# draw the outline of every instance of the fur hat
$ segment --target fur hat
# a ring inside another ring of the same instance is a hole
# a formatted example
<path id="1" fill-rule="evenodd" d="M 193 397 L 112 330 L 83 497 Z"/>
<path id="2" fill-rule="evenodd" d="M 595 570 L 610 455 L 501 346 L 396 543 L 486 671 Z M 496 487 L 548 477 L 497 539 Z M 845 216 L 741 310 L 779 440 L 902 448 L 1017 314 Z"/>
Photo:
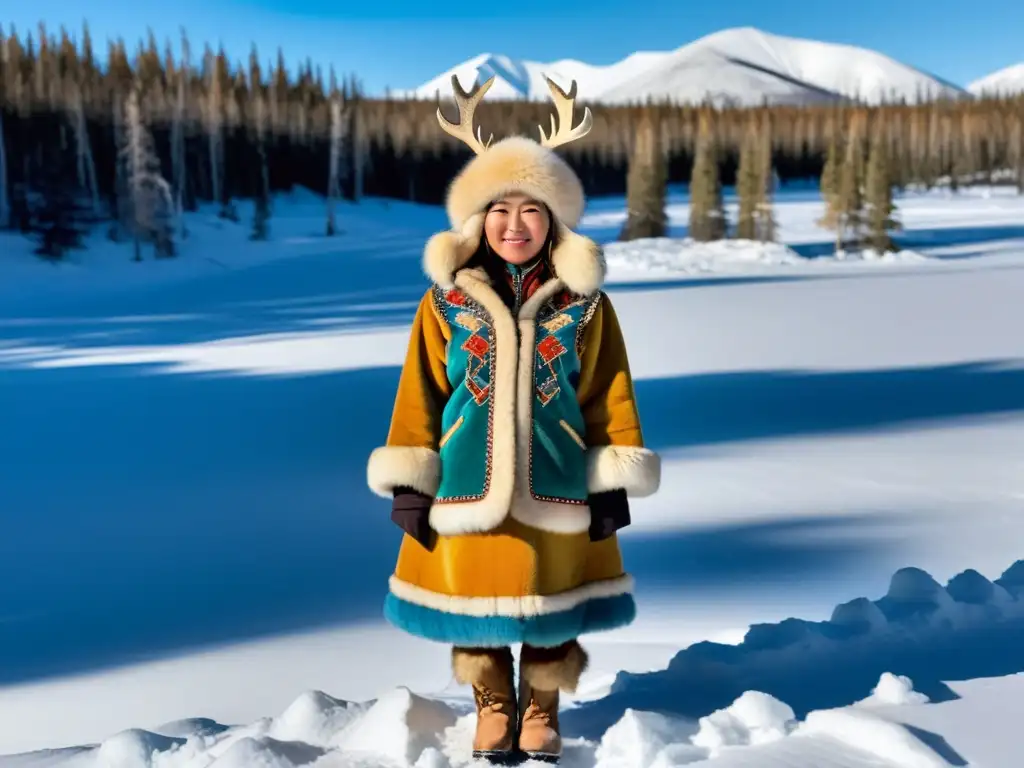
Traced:
<path id="1" fill-rule="evenodd" d="M 554 148 L 584 137 L 592 129 L 592 116 L 588 107 L 579 126 L 572 128 L 576 86 L 575 80 L 567 93 L 546 77 L 558 114 L 557 128 L 553 114 L 550 136 L 540 127 L 540 142 L 521 136 L 511 136 L 491 145 L 492 135 L 485 144 L 478 127 L 474 134 L 473 115 L 476 107 L 495 80 L 494 76 L 466 93 L 453 74 L 452 83 L 460 114 L 460 123 L 452 124 L 437 109 L 437 118 L 443 130 L 467 144 L 477 154 L 454 179 L 448 189 L 446 209 L 453 230 L 435 235 L 428 243 L 424 256 L 425 271 L 433 281 L 444 287 L 453 286 L 455 273 L 470 260 L 479 246 L 487 207 L 493 201 L 513 192 L 526 195 L 546 204 L 552 216 L 552 225 L 557 243 L 551 254 L 552 268 L 573 293 L 587 295 L 599 289 L 604 280 L 605 262 L 600 247 L 591 240 L 572 231 L 579 224 L 585 205 L 582 183 L 567 162 L 554 152 Z"/>

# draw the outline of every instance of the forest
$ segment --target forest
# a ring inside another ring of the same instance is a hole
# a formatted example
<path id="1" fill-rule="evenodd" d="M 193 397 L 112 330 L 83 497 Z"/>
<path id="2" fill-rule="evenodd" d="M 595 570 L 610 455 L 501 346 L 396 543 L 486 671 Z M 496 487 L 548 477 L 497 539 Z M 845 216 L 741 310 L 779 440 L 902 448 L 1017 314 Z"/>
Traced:
<path id="1" fill-rule="evenodd" d="M 38 254 L 52 259 L 81 244 L 84 231 L 100 226 L 112 240 L 134 243 L 133 258 L 175 256 L 187 236 L 183 214 L 201 203 L 215 203 L 221 217 L 238 220 L 235 199 L 255 200 L 252 238 L 268 237 L 272 194 L 301 186 L 325 196 L 325 237 L 336 233 L 334 202 L 376 196 L 433 204 L 442 203 L 448 182 L 469 157 L 467 148 L 438 128 L 436 100 L 365 97 L 354 74 L 340 76 L 306 61 L 289 69 L 283 50 L 267 61 L 254 47 L 247 62 L 231 62 L 223 50 L 194 49 L 184 32 L 176 46 L 159 44 L 152 34 L 130 53 L 123 40 L 107 41 L 105 56 L 98 56 L 87 27 L 74 34 L 40 28 L 27 34 L 0 26 L 0 225 L 38 240 Z M 781 180 L 818 178 L 827 206 L 821 224 L 836 233 L 837 247 L 892 248 L 893 191 L 915 186 L 1011 183 L 1024 193 L 1024 95 L 1020 96 L 927 100 L 869 105 L 851 101 L 824 105 L 717 108 L 708 104 L 641 103 L 615 107 L 576 101 L 577 117 L 589 105 L 594 118 L 590 134 L 562 150 L 591 195 L 628 194 L 630 215 L 620 235 L 623 239 L 664 234 L 666 185 L 689 184 L 692 198 L 690 236 L 701 241 L 730 237 L 773 240 L 772 192 Z M 552 122 L 551 102 L 483 100 L 476 115 L 484 135 L 533 134 Z M 722 187 L 735 185 L 740 201 L 736 221 L 727 221 L 722 204 Z M 448 119 L 457 119 L 453 102 L 440 104 Z"/>

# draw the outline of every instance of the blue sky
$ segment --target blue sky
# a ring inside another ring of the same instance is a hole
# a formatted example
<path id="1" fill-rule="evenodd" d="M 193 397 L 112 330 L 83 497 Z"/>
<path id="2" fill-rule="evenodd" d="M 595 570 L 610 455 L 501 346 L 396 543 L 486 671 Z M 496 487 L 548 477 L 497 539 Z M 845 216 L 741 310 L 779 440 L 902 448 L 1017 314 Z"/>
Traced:
<path id="1" fill-rule="evenodd" d="M 610 0 L 519 0 L 491 3 L 452 0 L 437 6 L 426 0 L 371 0 L 363 4 L 342 0 L 178 0 L 157 5 L 138 0 L 102 0 L 87 4 L 79 0 L 36 0 L 6 5 L 0 20 L 6 30 L 12 22 L 23 32 L 43 21 L 53 28 L 63 24 L 75 29 L 87 18 L 97 43 L 120 34 L 132 45 L 151 26 L 159 39 L 177 39 L 179 26 L 186 26 L 195 49 L 203 42 L 222 43 L 234 59 L 246 59 L 253 42 L 267 61 L 280 45 L 290 63 L 308 56 L 316 63 L 335 66 L 340 73 L 356 73 L 372 94 L 387 88 L 412 88 L 482 51 L 541 61 L 571 57 L 596 64 L 610 64 L 636 50 L 669 50 L 725 27 L 754 26 L 772 33 L 866 46 L 961 85 L 1023 59 L 1024 1 L 1008 0 L 862 0 L 844 5 L 858 9 L 855 15 L 838 11 L 838 6 L 826 0 L 715 0 L 697 3 L 685 0 L 645 0 L 642 4 Z"/>

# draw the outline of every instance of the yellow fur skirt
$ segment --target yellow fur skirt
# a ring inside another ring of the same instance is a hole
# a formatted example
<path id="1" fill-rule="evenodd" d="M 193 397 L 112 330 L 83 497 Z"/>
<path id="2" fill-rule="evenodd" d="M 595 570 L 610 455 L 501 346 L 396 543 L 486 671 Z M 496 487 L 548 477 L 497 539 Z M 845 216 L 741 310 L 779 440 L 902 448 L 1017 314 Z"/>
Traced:
<path id="1" fill-rule="evenodd" d="M 628 625 L 635 616 L 632 578 L 624 572 L 617 536 L 591 543 L 588 533 L 562 534 L 538 530 L 509 517 L 495 531 L 439 537 L 430 551 L 409 535 L 404 535 L 385 604 L 385 617 L 394 625 L 416 636 L 464 647 L 499 647 L 519 643 L 542 647 L 559 645 L 587 633 Z"/>

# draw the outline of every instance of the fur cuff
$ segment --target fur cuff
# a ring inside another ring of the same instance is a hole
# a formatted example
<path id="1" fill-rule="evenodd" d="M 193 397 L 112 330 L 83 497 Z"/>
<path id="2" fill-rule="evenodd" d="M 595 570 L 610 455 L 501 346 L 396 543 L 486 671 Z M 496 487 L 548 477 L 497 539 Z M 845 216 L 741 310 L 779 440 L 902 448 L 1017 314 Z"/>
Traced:
<path id="1" fill-rule="evenodd" d="M 396 487 L 405 486 L 432 497 L 436 494 L 440 481 L 440 458 L 437 452 L 428 448 L 405 446 L 384 446 L 376 449 L 371 453 L 367 468 L 367 481 L 370 488 L 377 495 L 390 499 Z"/>
<path id="2" fill-rule="evenodd" d="M 521 677 L 528 686 L 540 691 L 551 691 L 560 690 L 567 693 L 575 693 L 581 677 L 589 662 L 588 654 L 577 641 L 573 640 L 561 646 L 553 648 L 541 648 L 524 644 L 521 651 L 520 664 Z"/>
<path id="3" fill-rule="evenodd" d="M 588 490 L 591 494 L 611 490 L 624 489 L 630 497 L 638 498 L 654 494 L 660 486 L 661 470 L 660 455 L 648 449 L 639 447 L 610 445 L 595 447 L 588 450 L 587 461 Z"/>
<path id="4" fill-rule="evenodd" d="M 456 646 L 452 648 L 452 670 L 455 680 L 461 685 L 476 685 L 481 684 L 496 688 L 508 684 L 513 675 L 513 659 L 510 648 L 506 647 L 492 649 L 476 648 L 464 648 Z"/>

